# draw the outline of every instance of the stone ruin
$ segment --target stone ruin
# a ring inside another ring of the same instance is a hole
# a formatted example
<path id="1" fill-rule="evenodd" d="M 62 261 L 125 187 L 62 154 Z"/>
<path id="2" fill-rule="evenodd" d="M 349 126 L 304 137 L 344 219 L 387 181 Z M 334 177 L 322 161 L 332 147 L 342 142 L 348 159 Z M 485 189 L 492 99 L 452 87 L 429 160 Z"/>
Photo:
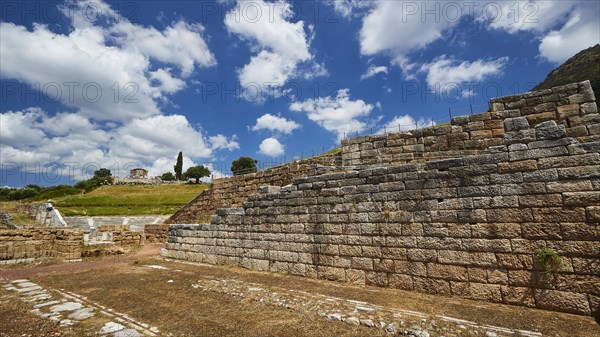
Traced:
<path id="1" fill-rule="evenodd" d="M 492 99 L 490 112 L 453 118 L 451 124 L 412 131 L 347 139 L 342 142 L 342 166 L 322 166 L 294 164 L 247 176 L 216 180 L 214 185 L 169 219 L 168 240 L 163 256 L 182 260 L 239 266 L 263 271 L 280 272 L 307 277 L 401 289 L 588 315 L 600 304 L 600 121 L 591 84 L 587 81 L 536 92 Z M 204 212 L 213 212 L 209 223 L 200 223 Z M 233 192 L 240 197 L 230 199 Z"/>
<path id="2" fill-rule="evenodd" d="M 147 179 L 148 177 L 148 170 L 141 168 L 135 168 L 131 170 L 130 171 L 129 179 Z"/>
<path id="3" fill-rule="evenodd" d="M 17 227 L 12 222 L 12 218 L 8 212 L 0 212 L 0 229 L 16 229 Z"/>

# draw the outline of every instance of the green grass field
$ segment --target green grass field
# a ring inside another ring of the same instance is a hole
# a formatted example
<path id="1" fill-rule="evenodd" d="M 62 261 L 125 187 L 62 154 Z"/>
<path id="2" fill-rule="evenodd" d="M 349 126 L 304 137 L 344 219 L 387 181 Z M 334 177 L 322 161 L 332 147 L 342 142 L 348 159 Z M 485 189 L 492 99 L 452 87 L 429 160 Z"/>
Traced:
<path id="1" fill-rule="evenodd" d="M 194 184 L 186 185 L 122 185 L 104 186 L 86 194 L 72 195 L 54 199 L 55 205 L 63 216 L 88 216 L 121 215 L 163 215 L 172 214 L 209 186 L 205 184 L 195 185 Z"/>

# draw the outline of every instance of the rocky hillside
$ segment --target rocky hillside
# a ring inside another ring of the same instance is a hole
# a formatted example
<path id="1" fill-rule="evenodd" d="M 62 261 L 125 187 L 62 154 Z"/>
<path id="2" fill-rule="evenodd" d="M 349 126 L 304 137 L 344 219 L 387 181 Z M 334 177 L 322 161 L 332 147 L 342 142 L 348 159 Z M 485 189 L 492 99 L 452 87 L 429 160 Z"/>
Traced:
<path id="1" fill-rule="evenodd" d="M 542 89 L 546 89 L 565 84 L 590 80 L 595 94 L 596 98 L 600 98 L 600 43 L 580 52 L 552 71 L 549 74 L 544 81 L 532 89 L 533 91 Z"/>

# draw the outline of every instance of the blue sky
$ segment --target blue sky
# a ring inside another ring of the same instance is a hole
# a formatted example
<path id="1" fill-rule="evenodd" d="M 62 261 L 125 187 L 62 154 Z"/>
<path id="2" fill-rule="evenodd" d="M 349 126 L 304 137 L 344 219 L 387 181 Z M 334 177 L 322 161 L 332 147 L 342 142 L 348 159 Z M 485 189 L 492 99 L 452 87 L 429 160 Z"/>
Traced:
<path id="1" fill-rule="evenodd" d="M 475 1 L 465 2 L 405 1 L 219 1 L 4 1 L 0 18 L 0 77 L 1 85 L 0 132 L 0 185 L 21 186 L 31 183 L 46 185 L 77 182 L 99 167 L 110 167 L 116 175 L 126 175 L 131 167 L 146 167 L 153 176 L 171 170 L 178 152 L 183 151 L 185 168 L 194 164 L 206 164 L 219 176 L 229 174 L 230 162 L 242 155 L 253 157 L 265 166 L 337 147 L 344 136 L 392 130 L 407 130 L 449 120 L 449 108 L 453 115 L 466 114 L 472 104 L 476 112 L 485 110 L 489 98 L 523 92 L 542 81 L 553 68 L 581 50 L 600 42 L 600 11 L 598 1 Z"/>

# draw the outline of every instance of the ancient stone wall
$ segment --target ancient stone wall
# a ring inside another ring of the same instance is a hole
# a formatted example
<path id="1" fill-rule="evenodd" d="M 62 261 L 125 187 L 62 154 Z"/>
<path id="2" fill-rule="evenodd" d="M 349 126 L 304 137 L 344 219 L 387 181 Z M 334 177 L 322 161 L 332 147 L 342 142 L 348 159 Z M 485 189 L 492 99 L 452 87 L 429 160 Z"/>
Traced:
<path id="1" fill-rule="evenodd" d="M 546 111 L 522 116 L 509 112 L 501 123 L 502 144 L 494 143 L 481 154 L 419 163 L 388 165 L 294 179 L 291 186 L 262 188 L 239 208 L 219 209 L 210 224 L 188 225 L 171 225 L 164 256 L 200 262 L 235 265 L 254 269 L 362 284 L 366 284 L 589 315 L 600 302 L 600 143 L 598 139 L 600 118 L 595 104 L 589 104 L 584 82 L 536 94 L 520 95 L 527 105 L 529 96 L 542 98 L 531 101 L 535 108 L 543 103 L 546 95 L 565 91 L 566 99 L 554 112 L 557 121 L 538 116 Z M 512 98 L 491 101 L 497 111 L 508 106 Z M 481 117 L 470 116 L 466 125 Z"/>
<path id="2" fill-rule="evenodd" d="M 339 164 L 339 155 L 330 157 L 315 157 L 268 169 L 254 173 L 218 179 L 214 180 L 212 186 L 204 191 L 164 222 L 168 224 L 175 223 L 195 223 L 208 221 L 218 208 L 229 207 L 240 207 L 248 196 L 257 192 L 258 187 L 266 185 L 283 186 L 291 183 L 294 178 L 317 175 L 332 171 L 342 170 L 333 165 Z M 331 164 L 325 167 L 324 164 Z"/>
<path id="3" fill-rule="evenodd" d="M 523 116 L 527 118 L 530 125 L 534 126 L 542 122 L 553 120 L 566 127 L 567 135 L 583 142 L 596 141 L 600 140 L 600 118 L 597 113 L 594 94 L 589 81 L 585 81 L 541 91 L 492 99 L 490 103 L 491 111 L 470 116 L 462 116 L 454 118 L 449 125 L 444 125 L 411 131 L 346 139 L 342 141 L 342 156 L 344 165 L 369 165 L 399 163 L 425 162 L 429 160 L 458 157 L 488 153 L 489 147 L 503 144 L 504 129 L 503 119 Z"/>
<path id="4" fill-rule="evenodd" d="M 31 229 L 0 230 L 0 263 L 13 260 L 31 260 L 43 258 L 57 258 L 63 260 L 81 259 L 81 254 L 83 242 L 83 232 L 78 230 L 68 229 L 46 228 L 29 228 Z"/>
<path id="5" fill-rule="evenodd" d="M 101 225 L 98 230 L 97 236 L 102 237 L 106 236 L 112 242 L 116 245 L 125 247 L 126 246 L 138 246 L 144 244 L 144 231 L 137 231 L 131 230 L 129 225 Z"/>
<path id="6" fill-rule="evenodd" d="M 149 224 L 144 227 L 145 243 L 163 243 L 167 241 L 167 233 L 169 225 L 165 224 Z"/>

